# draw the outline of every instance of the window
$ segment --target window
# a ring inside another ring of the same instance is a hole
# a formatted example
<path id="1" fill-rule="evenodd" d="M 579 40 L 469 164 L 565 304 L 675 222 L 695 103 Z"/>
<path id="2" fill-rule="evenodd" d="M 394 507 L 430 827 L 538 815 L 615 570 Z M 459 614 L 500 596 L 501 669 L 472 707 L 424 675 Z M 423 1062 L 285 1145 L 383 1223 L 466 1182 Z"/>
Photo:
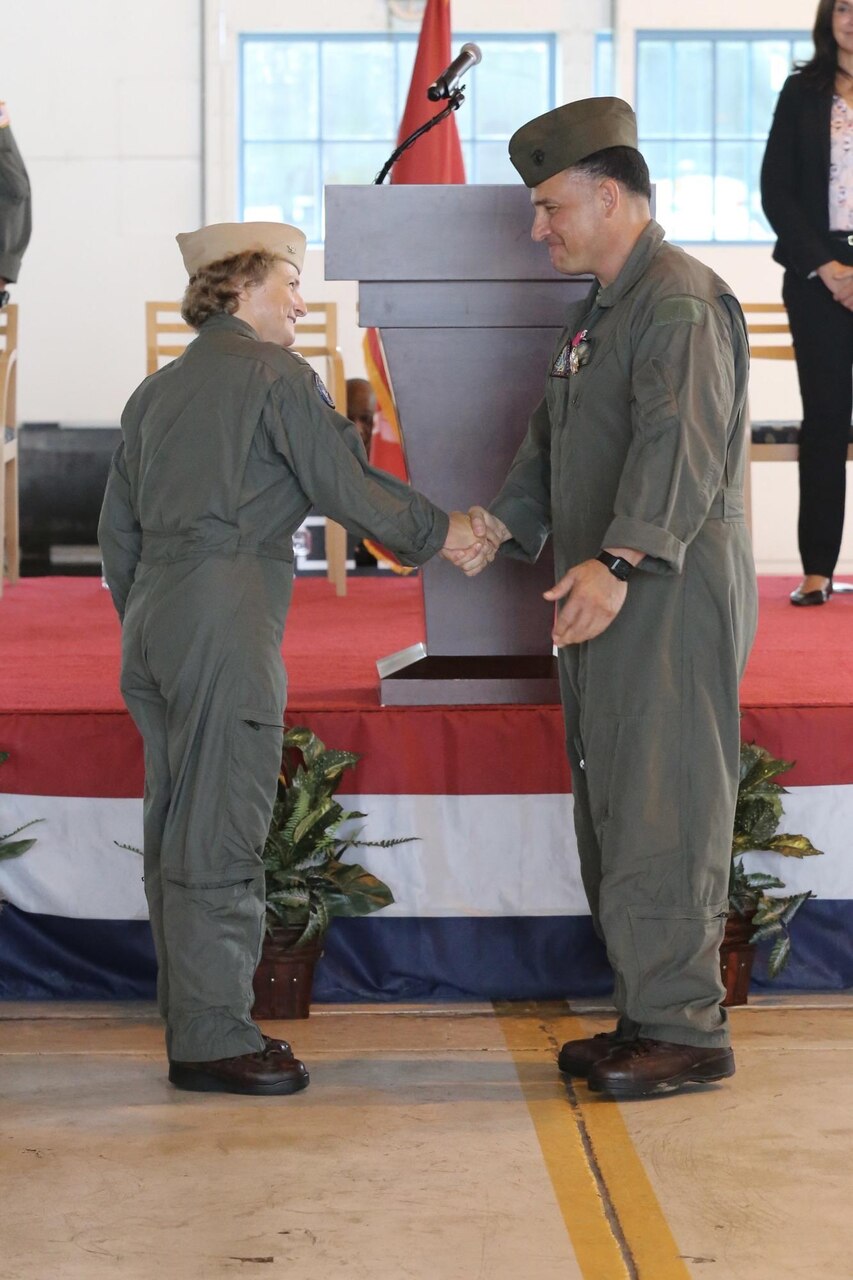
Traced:
<path id="1" fill-rule="evenodd" d="M 614 96 L 613 38 L 611 32 L 598 32 L 595 37 L 594 56 L 594 91 L 596 96 Z"/>
<path id="2" fill-rule="evenodd" d="M 278 219 L 300 225 L 315 244 L 323 239 L 322 190 L 329 183 L 371 183 L 393 150 L 408 91 L 417 44 L 417 36 L 384 34 L 356 36 L 338 35 L 307 36 L 247 35 L 240 38 L 240 208 L 243 219 Z M 518 181 L 507 155 L 508 138 L 521 123 L 555 106 L 555 39 L 553 35 L 454 35 L 453 49 L 465 40 L 474 40 L 482 48 L 483 61 L 468 74 L 465 103 L 456 115 L 469 183 L 506 183 Z M 441 107 L 424 100 L 424 122 Z"/>
<path id="3" fill-rule="evenodd" d="M 765 241 L 773 237 L 761 210 L 759 183 L 760 167 L 777 95 L 795 60 L 806 60 L 814 53 L 811 38 L 804 32 L 771 33 L 715 32 L 668 33 L 647 31 L 637 34 L 636 88 L 639 142 L 656 188 L 656 215 L 672 240 L 683 241 Z"/>

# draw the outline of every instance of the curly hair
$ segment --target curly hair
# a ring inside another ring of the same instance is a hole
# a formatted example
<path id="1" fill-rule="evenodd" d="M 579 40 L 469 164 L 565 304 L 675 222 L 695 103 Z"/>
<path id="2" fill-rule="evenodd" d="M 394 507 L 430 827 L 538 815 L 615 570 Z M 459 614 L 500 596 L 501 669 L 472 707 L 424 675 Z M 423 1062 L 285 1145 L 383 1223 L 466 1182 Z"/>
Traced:
<path id="1" fill-rule="evenodd" d="M 238 308 L 240 291 L 248 286 L 262 284 L 276 263 L 285 260 L 278 255 L 264 250 L 248 250 L 225 258 L 201 268 L 190 279 L 182 301 L 181 314 L 188 325 L 197 330 L 209 318 L 218 314 L 233 314 Z"/>

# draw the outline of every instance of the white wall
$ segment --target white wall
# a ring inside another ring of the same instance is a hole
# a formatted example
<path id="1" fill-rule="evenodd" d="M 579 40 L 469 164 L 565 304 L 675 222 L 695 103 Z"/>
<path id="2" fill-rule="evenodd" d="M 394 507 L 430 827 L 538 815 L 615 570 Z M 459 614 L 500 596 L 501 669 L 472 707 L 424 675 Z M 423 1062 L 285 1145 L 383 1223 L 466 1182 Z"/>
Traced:
<path id="1" fill-rule="evenodd" d="M 236 211 L 238 138 L 237 85 L 238 38 L 241 33 L 300 31 L 419 31 L 419 22 L 405 23 L 391 17 L 385 0 L 328 0 L 309 6 L 270 0 L 210 0 L 205 47 L 207 81 L 206 116 L 206 217 L 211 221 L 231 219 Z M 566 97 L 582 97 L 592 93 L 593 50 L 595 33 L 609 24 L 610 0 L 540 0 L 533 13 L 515 0 L 451 0 L 454 30 L 479 33 L 520 31 L 557 32 L 560 51 L 558 93 L 567 85 Z M 311 300 L 337 300 L 341 319 L 340 343 L 348 376 L 363 376 L 362 331 L 357 328 L 357 284 L 324 280 L 323 249 L 308 248 L 303 275 L 304 293 Z"/>
<path id="2" fill-rule="evenodd" d="M 748 0 L 740 5 L 729 0 L 704 0 L 700 3 L 686 4 L 681 0 L 616 0 L 615 60 L 616 92 L 633 102 L 637 30 L 812 30 L 817 0 Z M 753 542 L 760 571 L 766 572 L 799 572 L 799 560 L 796 542 L 796 516 L 798 501 L 796 466 L 790 463 L 761 463 L 753 466 Z M 774 301 L 781 300 L 782 271 L 771 259 L 771 245 L 737 246 L 706 244 L 685 247 L 725 278 L 742 301 Z M 750 380 L 750 403 L 753 419 L 799 419 L 802 411 L 794 363 L 786 361 L 753 361 Z M 853 519 L 848 517 L 839 566 L 840 572 L 853 572 Z M 848 464 L 848 484 L 853 495 L 853 464 Z"/>
<path id="3" fill-rule="evenodd" d="M 143 6 L 115 0 L 5 0 L 0 55 L 0 96 L 10 104 L 13 127 L 30 173 L 34 197 L 34 234 L 14 297 L 21 306 L 19 416 L 22 420 L 114 424 L 130 391 L 144 375 L 144 300 L 180 297 L 185 278 L 173 235 L 203 222 L 236 217 L 236 36 L 243 30 L 405 30 L 389 19 L 386 0 L 318 0 L 307 6 L 292 0 L 150 0 Z M 616 14 L 617 93 L 633 98 L 634 35 L 638 29 L 706 28 L 807 29 L 815 7 L 800 0 L 752 0 L 740 6 L 721 0 L 689 5 L 677 0 L 541 0 L 532 8 L 511 0 L 453 0 L 454 27 L 466 31 L 555 30 L 559 35 L 561 96 L 566 100 L 592 93 L 593 37 Z M 796 468 L 789 464 L 764 464 L 754 469 L 755 548 L 762 570 L 795 571 Z M 702 245 L 689 250 L 717 269 L 744 300 L 771 300 L 780 295 L 781 276 L 766 247 Z M 342 345 L 348 375 L 364 372 L 354 283 L 324 281 L 322 250 L 310 250 L 304 275 L 306 297 L 339 301 Z M 755 364 L 751 389 L 753 416 L 796 419 L 801 413 L 793 364 Z M 849 520 L 841 567 L 853 570 L 853 521 Z"/>
<path id="4" fill-rule="evenodd" d="M 9 105 L 14 133 L 27 166 L 33 190 L 33 236 L 13 298 L 21 307 L 18 411 L 21 420 L 116 424 L 127 395 L 145 374 L 144 300 L 179 295 L 184 273 L 173 235 L 199 225 L 201 204 L 200 37 L 197 0 L 148 0 L 142 5 L 115 0 L 6 0 L 3 6 L 0 57 L 0 94 Z"/>

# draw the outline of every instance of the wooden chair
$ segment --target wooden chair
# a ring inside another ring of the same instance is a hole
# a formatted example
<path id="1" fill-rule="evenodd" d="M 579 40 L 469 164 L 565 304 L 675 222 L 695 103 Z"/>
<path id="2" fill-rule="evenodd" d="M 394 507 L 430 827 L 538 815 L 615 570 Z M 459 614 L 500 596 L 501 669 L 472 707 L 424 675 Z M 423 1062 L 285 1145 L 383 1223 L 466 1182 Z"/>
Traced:
<path id="1" fill-rule="evenodd" d="M 774 360 L 793 361 L 795 357 L 786 310 L 782 302 L 774 303 L 744 303 L 742 308 L 747 318 L 748 333 L 750 338 L 750 352 L 753 360 Z M 752 446 L 752 459 L 763 461 L 796 461 L 798 456 L 798 444 L 792 440 L 777 443 L 754 440 Z M 754 430 L 758 431 L 797 425 L 790 422 L 754 423 Z M 853 461 L 853 440 L 848 449 L 848 459 Z M 761 318 L 755 321 L 749 319 L 753 314 Z M 754 342 L 754 336 L 759 336 L 762 341 Z M 767 341 L 768 335 L 772 335 L 772 341 Z"/>
<path id="2" fill-rule="evenodd" d="M 752 359 L 794 360 L 794 353 L 786 308 L 782 302 L 774 303 L 742 303 L 742 309 L 746 318 Z M 754 336 L 761 336 L 763 340 L 770 335 L 775 335 L 772 342 L 763 341 L 758 344 L 753 341 Z M 754 321 L 750 318 L 754 315 L 762 318 Z"/>
<path id="3" fill-rule="evenodd" d="M 329 389 L 339 411 L 345 413 L 346 399 L 346 385 L 343 362 L 337 339 L 337 304 L 333 302 L 307 303 L 307 315 L 297 326 L 297 342 L 292 349 L 307 359 L 323 359 L 327 362 Z M 146 330 L 147 374 L 155 373 L 163 364 L 180 356 L 194 336 L 194 332 L 180 317 L 180 303 L 172 301 L 148 301 L 146 305 Z M 327 575 L 339 597 L 346 594 L 346 530 L 334 521 L 326 519 L 326 545 Z"/>
<path id="4" fill-rule="evenodd" d="M 18 499 L 18 453 L 16 396 L 18 309 L 17 304 L 10 304 L 0 310 L 0 434 L 2 440 L 3 477 L 0 486 L 0 595 L 2 595 L 4 571 L 12 584 L 20 578 L 19 516 Z"/>
<path id="5" fill-rule="evenodd" d="M 155 372 L 166 362 L 173 360 L 182 354 L 195 334 L 182 318 L 180 312 L 180 303 L 172 301 L 148 301 L 146 305 L 146 373 L 149 375 Z"/>

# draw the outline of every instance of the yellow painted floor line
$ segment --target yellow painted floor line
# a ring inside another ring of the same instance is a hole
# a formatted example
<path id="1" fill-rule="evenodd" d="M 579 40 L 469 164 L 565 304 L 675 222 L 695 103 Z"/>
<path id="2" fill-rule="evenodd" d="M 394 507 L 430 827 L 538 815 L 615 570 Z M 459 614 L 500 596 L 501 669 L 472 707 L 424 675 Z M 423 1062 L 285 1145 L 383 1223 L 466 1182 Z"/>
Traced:
<path id="1" fill-rule="evenodd" d="M 690 1273 L 679 1254 L 678 1247 L 623 1120 L 618 1104 L 590 1093 L 582 1081 L 574 1081 L 568 1088 L 556 1071 L 555 1052 L 563 1041 L 592 1034 L 592 1030 L 561 1003 L 495 1004 L 495 1011 L 518 1072 L 521 1085 L 549 1174 L 584 1280 L 690 1280 Z"/>

